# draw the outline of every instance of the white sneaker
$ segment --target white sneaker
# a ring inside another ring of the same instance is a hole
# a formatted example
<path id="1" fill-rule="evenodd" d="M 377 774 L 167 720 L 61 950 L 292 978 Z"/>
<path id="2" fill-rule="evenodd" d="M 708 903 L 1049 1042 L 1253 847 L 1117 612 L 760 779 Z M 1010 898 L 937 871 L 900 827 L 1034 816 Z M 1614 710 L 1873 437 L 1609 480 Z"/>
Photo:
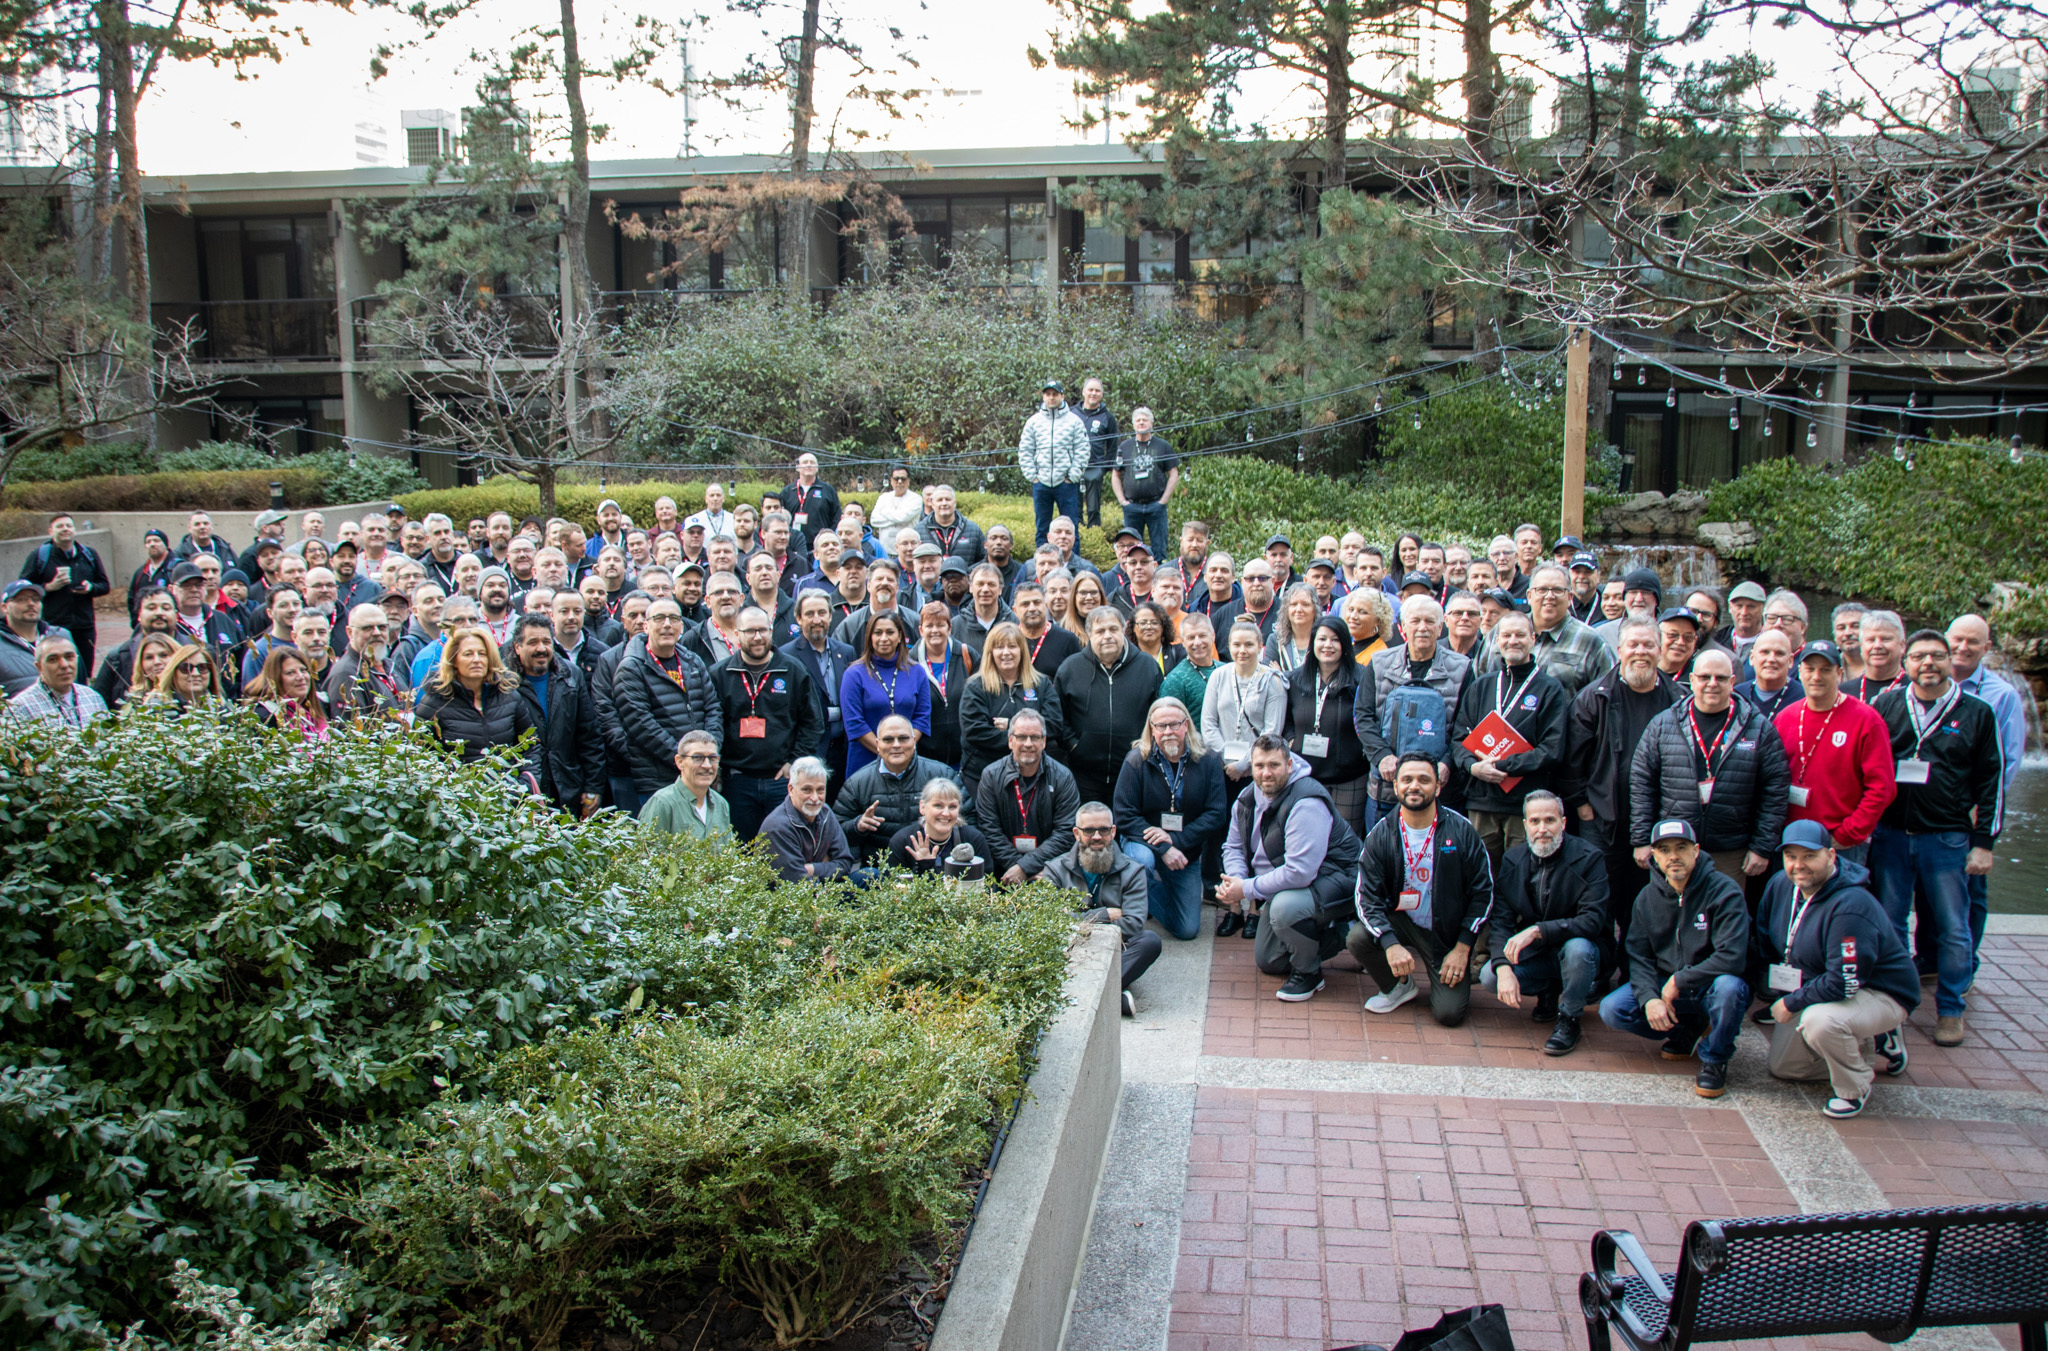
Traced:
<path id="1" fill-rule="evenodd" d="M 1418 993 L 1412 979 L 1404 979 L 1391 991 L 1374 995 L 1365 1001 L 1364 1007 L 1367 1012 L 1378 1014 L 1390 1013 L 1416 997 Z"/>

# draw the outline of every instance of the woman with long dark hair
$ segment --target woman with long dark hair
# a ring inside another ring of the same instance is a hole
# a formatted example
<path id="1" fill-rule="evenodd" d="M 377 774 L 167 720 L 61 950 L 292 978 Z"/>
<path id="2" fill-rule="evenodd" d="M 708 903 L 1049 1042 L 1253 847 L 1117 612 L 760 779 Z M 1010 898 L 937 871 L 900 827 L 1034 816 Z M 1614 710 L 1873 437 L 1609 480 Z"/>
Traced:
<path id="1" fill-rule="evenodd" d="M 245 700 L 257 710 L 259 720 L 268 726 L 299 732 L 311 740 L 325 740 L 331 731 L 327 697 L 316 685 L 310 664 L 297 649 L 279 646 L 270 649 L 259 674 L 244 692 Z"/>
<path id="2" fill-rule="evenodd" d="M 1354 660 L 1349 634 L 1343 621 L 1327 614 L 1316 621 L 1311 638 L 1309 658 L 1293 671 L 1288 681 L 1286 718 L 1282 733 L 1292 750 L 1310 765 L 1312 777 L 1330 791 L 1339 816 L 1361 837 L 1365 834 L 1370 766 L 1355 727 L 1353 713 L 1360 672 Z"/>
<path id="3" fill-rule="evenodd" d="M 931 733 L 918 745 L 918 755 L 958 769 L 962 761 L 961 702 L 975 664 L 972 650 L 950 637 L 951 611 L 942 601 L 931 601 L 919 611 L 921 640 L 917 650 L 917 664 L 926 677 L 931 701 Z"/>
<path id="4" fill-rule="evenodd" d="M 867 625 L 860 659 L 849 666 L 841 681 L 840 702 L 848 743 L 846 772 L 848 777 L 880 756 L 876 730 L 884 719 L 894 714 L 908 717 L 922 738 L 931 734 L 932 707 L 929 678 L 916 665 L 911 638 L 897 613 L 885 612 L 873 615 Z"/>

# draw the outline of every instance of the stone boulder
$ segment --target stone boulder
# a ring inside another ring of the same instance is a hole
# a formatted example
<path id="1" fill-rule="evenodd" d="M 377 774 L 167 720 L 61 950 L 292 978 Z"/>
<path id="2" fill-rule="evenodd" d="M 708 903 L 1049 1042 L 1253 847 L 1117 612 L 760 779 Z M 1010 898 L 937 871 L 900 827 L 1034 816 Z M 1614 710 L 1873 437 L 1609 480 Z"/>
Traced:
<path id="1" fill-rule="evenodd" d="M 1705 494 L 1683 491 L 1668 496 L 1656 490 L 1636 494 L 1617 505 L 1603 510 L 1597 520 L 1601 534 L 1637 537 L 1690 538 L 1695 533 L 1706 504 Z"/>
<path id="2" fill-rule="evenodd" d="M 1700 543 L 1720 555 L 1741 554 L 1753 549 L 1760 543 L 1760 533 L 1750 522 L 1702 522 L 1697 529 L 1697 537 Z"/>

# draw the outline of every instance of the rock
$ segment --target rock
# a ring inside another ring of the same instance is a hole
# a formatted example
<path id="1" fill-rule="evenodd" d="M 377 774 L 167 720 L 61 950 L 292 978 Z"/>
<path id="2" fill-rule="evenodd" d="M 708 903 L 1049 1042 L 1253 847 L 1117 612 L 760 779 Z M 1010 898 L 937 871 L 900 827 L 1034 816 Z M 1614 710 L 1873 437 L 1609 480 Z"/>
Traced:
<path id="1" fill-rule="evenodd" d="M 1655 490 L 1636 493 L 1616 508 L 1617 513 L 1627 514 L 1650 511 L 1663 505 L 1666 499 L 1662 492 Z"/>
<path id="2" fill-rule="evenodd" d="M 1760 534 L 1752 524 L 1746 522 L 1702 522 L 1697 529 L 1697 537 L 1702 545 L 1712 549 L 1718 554 L 1740 553 L 1755 548 L 1760 542 Z"/>

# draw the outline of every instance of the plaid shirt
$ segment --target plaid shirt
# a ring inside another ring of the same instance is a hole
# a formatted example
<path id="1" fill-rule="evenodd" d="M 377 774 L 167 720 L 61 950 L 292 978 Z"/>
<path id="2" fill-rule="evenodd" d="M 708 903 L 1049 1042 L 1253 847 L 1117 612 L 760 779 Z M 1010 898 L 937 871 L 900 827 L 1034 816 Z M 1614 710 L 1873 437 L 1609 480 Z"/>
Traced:
<path id="1" fill-rule="evenodd" d="M 42 721 L 53 720 L 72 728 L 82 727 L 84 723 L 108 715 L 107 707 L 98 693 L 85 684 L 74 684 L 62 699 L 55 696 L 42 682 L 38 682 L 6 702 L 6 715 L 19 721 Z"/>
<path id="2" fill-rule="evenodd" d="M 1544 671 L 1562 684 L 1569 696 L 1575 698 L 1579 691 L 1597 679 L 1616 663 L 1613 655 L 1594 629 L 1567 615 L 1555 629 L 1537 632 L 1532 654 Z M 1487 643 L 1475 669 L 1478 674 L 1489 674 L 1500 669 L 1500 656 L 1491 644 Z"/>

